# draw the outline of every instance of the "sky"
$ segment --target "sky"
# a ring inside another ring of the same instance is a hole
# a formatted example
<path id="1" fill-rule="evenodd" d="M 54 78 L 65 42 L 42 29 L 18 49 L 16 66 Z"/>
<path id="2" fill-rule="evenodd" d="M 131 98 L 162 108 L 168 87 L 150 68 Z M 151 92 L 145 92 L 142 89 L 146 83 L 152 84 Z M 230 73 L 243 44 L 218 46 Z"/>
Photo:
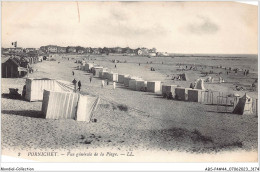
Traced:
<path id="1" fill-rule="evenodd" d="M 155 48 L 159 51 L 175 53 L 199 53 L 222 54 L 258 54 L 258 13 L 257 6 L 232 2 L 77 2 L 2 2 L 2 47 L 11 47 L 11 42 L 17 41 L 19 47 L 29 47 L 38 48 L 44 45 L 75 46 L 92 47 L 125 47 L 136 48 L 140 47 Z"/>

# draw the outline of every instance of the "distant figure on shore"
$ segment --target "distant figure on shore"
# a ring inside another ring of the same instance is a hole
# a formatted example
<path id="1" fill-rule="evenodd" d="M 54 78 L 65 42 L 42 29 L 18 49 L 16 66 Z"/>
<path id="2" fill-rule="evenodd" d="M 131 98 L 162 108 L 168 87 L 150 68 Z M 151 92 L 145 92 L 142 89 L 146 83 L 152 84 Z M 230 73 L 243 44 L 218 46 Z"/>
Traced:
<path id="1" fill-rule="evenodd" d="M 101 88 L 103 88 L 105 84 L 104 80 L 102 80 L 101 83 Z"/>
<path id="2" fill-rule="evenodd" d="M 80 92 L 81 86 L 81 81 L 79 79 L 78 84 L 78 88 Z"/>
<path id="3" fill-rule="evenodd" d="M 249 74 L 249 70 L 246 71 L 246 76 Z"/>
<path id="4" fill-rule="evenodd" d="M 72 75 L 74 76 L 74 71 L 72 71 Z"/>
<path id="5" fill-rule="evenodd" d="M 115 67 L 116 68 L 117 68 L 116 64 Z"/>
<path id="6" fill-rule="evenodd" d="M 77 82 L 74 77 L 74 80 L 72 82 L 74 86 L 74 92 L 76 92 L 76 86 Z"/>
<path id="7" fill-rule="evenodd" d="M 140 67 L 140 62 L 139 65 Z"/>
<path id="8" fill-rule="evenodd" d="M 109 85 L 109 80 L 107 78 L 107 85 Z"/>
<path id="9" fill-rule="evenodd" d="M 113 82 L 113 89 L 117 88 L 116 87 L 116 82 Z"/>
<path id="10" fill-rule="evenodd" d="M 194 89 L 195 86 L 194 83 L 191 83 L 190 86 L 190 88 Z"/>
<path id="11" fill-rule="evenodd" d="M 90 84 L 92 80 L 92 76 L 90 76 L 89 81 L 90 79 Z"/>

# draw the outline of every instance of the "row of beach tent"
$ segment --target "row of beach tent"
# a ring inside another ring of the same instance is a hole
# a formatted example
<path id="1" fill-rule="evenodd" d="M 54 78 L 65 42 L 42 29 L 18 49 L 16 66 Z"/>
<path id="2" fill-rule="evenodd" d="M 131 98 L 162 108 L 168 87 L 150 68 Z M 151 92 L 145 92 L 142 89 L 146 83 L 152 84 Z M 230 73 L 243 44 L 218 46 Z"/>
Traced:
<path id="1" fill-rule="evenodd" d="M 161 93 L 165 97 L 170 98 L 174 98 L 177 100 L 195 102 L 203 102 L 204 100 L 205 89 L 204 84 L 204 79 L 200 78 L 196 80 L 194 88 L 188 88 L 180 87 L 176 85 L 162 85 L 162 81 L 146 81 L 140 77 L 132 76 L 125 74 L 120 74 L 109 71 L 108 69 L 93 63 L 87 63 L 83 62 L 79 68 L 94 73 L 98 77 L 102 79 L 106 79 L 110 81 L 120 83 L 132 90 L 139 91 L 144 91 L 156 93 Z M 251 98 L 246 95 L 240 98 L 233 112 L 237 114 L 252 114 L 252 100 L 250 103 Z"/>
<path id="2" fill-rule="evenodd" d="M 168 94 L 171 92 L 175 97 L 175 92 L 178 98 L 179 96 L 179 100 L 188 100 L 188 93 L 190 92 L 191 97 L 194 97 L 193 94 L 200 95 L 201 91 L 205 89 L 204 86 L 204 80 L 199 78 L 196 82 L 194 89 L 185 88 L 179 87 L 176 86 L 178 85 L 162 85 L 162 81 L 145 81 L 143 78 L 126 74 L 120 74 L 109 71 L 108 69 L 93 63 L 86 63 L 82 62 L 82 64 L 79 68 L 96 74 L 96 76 L 102 79 L 106 79 L 109 81 L 116 82 L 122 84 L 132 90 L 139 91 L 144 91 L 156 93 Z M 197 102 L 201 102 L 200 98 L 197 98 Z M 195 101 L 195 98 L 190 98 L 190 100 Z M 174 90 L 177 89 L 176 91 Z"/>

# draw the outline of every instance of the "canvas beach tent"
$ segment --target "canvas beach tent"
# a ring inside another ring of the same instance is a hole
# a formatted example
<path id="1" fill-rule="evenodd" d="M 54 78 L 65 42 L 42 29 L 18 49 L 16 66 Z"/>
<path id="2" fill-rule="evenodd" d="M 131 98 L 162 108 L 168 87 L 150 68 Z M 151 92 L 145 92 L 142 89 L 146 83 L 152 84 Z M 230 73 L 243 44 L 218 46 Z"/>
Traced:
<path id="1" fill-rule="evenodd" d="M 124 78 L 124 85 L 125 87 L 129 87 L 129 82 L 131 79 L 131 77 L 129 76 L 125 77 Z"/>
<path id="2" fill-rule="evenodd" d="M 59 80 L 50 79 L 46 78 L 37 79 L 33 78 L 27 78 L 26 81 L 26 90 L 25 99 L 29 101 L 39 101 L 43 99 L 43 93 L 44 89 L 56 91 L 73 92 L 74 90 L 74 85 L 70 82 Z"/>
<path id="3" fill-rule="evenodd" d="M 171 93 L 173 98 L 174 96 L 175 98 L 175 88 L 178 86 L 176 85 L 162 85 L 162 95 L 165 97 L 169 96 Z"/>
<path id="4" fill-rule="evenodd" d="M 137 80 L 136 83 L 136 91 L 146 91 L 147 89 L 147 81 L 141 80 Z"/>
<path id="5" fill-rule="evenodd" d="M 92 112 L 96 109 L 99 102 L 99 98 L 90 96 L 82 95 L 80 95 L 79 98 L 77 108 L 76 120 L 79 121 L 85 121 L 89 122 L 91 119 L 93 114 Z"/>
<path id="6" fill-rule="evenodd" d="M 188 74 L 184 73 L 179 75 L 181 80 L 184 81 L 188 81 L 189 80 L 187 75 Z"/>
<path id="7" fill-rule="evenodd" d="M 101 78 L 102 80 L 103 76 L 103 71 L 99 71 L 99 78 Z"/>
<path id="8" fill-rule="evenodd" d="M 76 109 L 77 111 L 77 105 L 79 97 L 79 94 L 78 94 L 71 92 L 61 92 L 46 90 L 45 89 L 43 94 L 42 109 L 42 114 L 43 112 L 45 118 L 52 119 L 75 119 Z"/>
<path id="9" fill-rule="evenodd" d="M 204 98 L 204 94 L 205 92 L 200 89 L 191 89 L 189 90 L 188 91 L 188 101 L 193 102 L 203 102 Z"/>
<path id="10" fill-rule="evenodd" d="M 137 81 L 144 81 L 140 78 L 136 78 L 134 79 L 130 79 L 129 82 L 129 88 L 132 90 L 136 90 L 137 92 Z"/>
<path id="11" fill-rule="evenodd" d="M 130 76 L 131 75 L 119 74 L 118 77 L 118 83 L 122 83 L 123 85 L 124 81 L 125 78 Z"/>
<path id="12" fill-rule="evenodd" d="M 206 90 L 205 89 L 204 84 L 204 80 L 202 79 L 197 79 L 194 89 Z"/>
<path id="13" fill-rule="evenodd" d="M 175 99 L 184 101 L 188 100 L 188 90 L 193 90 L 190 88 L 176 87 L 175 90 Z"/>
<path id="14" fill-rule="evenodd" d="M 94 65 L 93 63 L 87 63 L 84 65 L 84 69 L 83 70 L 87 71 L 92 70 L 90 69 L 95 66 Z"/>
<path id="15" fill-rule="evenodd" d="M 76 93 L 68 92 L 64 92 L 54 91 L 44 90 L 43 100 L 42 107 L 42 114 L 43 112 L 45 118 L 48 119 L 74 119 L 78 121 L 83 121 L 90 122 L 91 118 L 92 118 L 93 112 L 96 108 L 99 102 L 99 98 L 87 95 L 83 95 Z"/>
<path id="16" fill-rule="evenodd" d="M 147 84 L 147 91 L 150 92 L 157 93 L 161 91 L 161 81 L 148 81 Z"/>
<path id="17" fill-rule="evenodd" d="M 105 71 L 104 73 L 103 71 L 103 75 L 102 78 L 104 79 L 108 79 L 109 72 Z"/>
<path id="18" fill-rule="evenodd" d="M 252 101 L 253 102 L 252 98 L 248 96 L 245 94 L 244 96 L 240 98 L 238 102 L 233 111 L 234 114 L 245 115 L 249 115 L 253 114 L 252 103 L 253 105 Z"/>
<path id="19" fill-rule="evenodd" d="M 100 74 L 98 73 L 103 72 L 103 67 L 101 66 L 94 66 L 96 67 L 92 67 L 92 71 L 94 76 L 100 76 L 98 75 Z M 94 75 L 94 74 L 95 74 L 96 75 Z"/>
<path id="20" fill-rule="evenodd" d="M 107 78 L 109 81 L 113 81 L 117 82 L 118 80 L 118 73 L 114 73 L 110 72 L 107 74 Z"/>

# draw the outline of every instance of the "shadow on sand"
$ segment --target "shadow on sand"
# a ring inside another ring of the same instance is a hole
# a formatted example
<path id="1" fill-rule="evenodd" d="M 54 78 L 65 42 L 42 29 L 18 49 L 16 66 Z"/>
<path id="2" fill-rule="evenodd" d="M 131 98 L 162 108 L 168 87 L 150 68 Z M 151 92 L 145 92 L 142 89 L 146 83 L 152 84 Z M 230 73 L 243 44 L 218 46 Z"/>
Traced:
<path id="1" fill-rule="evenodd" d="M 44 118 L 44 116 L 41 111 L 31 110 L 17 110 L 19 111 L 11 110 L 2 110 L 2 112 L 1 110 L 2 114 L 6 114 L 15 115 L 27 117 L 38 118 Z"/>

